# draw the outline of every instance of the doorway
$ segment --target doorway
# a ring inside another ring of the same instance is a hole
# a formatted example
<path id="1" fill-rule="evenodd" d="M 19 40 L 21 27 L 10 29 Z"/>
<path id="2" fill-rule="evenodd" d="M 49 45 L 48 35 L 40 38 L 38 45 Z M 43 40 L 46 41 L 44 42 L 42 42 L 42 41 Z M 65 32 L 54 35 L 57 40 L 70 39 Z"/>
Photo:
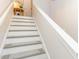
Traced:
<path id="1" fill-rule="evenodd" d="M 32 16 L 32 0 L 14 0 L 14 8 L 13 9 L 14 15 L 21 16 Z"/>

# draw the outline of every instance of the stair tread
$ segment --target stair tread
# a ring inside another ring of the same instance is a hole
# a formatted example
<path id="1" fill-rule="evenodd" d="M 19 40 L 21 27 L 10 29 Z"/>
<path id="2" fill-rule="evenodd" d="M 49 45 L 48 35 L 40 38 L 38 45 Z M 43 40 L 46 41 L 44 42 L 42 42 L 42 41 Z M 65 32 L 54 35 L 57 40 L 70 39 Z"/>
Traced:
<path id="1" fill-rule="evenodd" d="M 38 31 L 25 31 L 21 32 L 8 32 L 7 37 L 14 36 L 23 36 L 34 35 L 39 35 Z"/>
<path id="2" fill-rule="evenodd" d="M 4 44 L 10 44 L 15 43 L 26 42 L 35 41 L 39 41 L 40 39 L 40 37 L 36 37 L 28 38 L 24 37 L 26 38 L 21 38 L 17 39 L 15 38 L 11 39 L 11 38 L 6 40 L 6 43 Z"/>
<path id="3" fill-rule="evenodd" d="M 22 35 L 24 36 L 20 35 L 22 36 L 8 36 L 7 39 L 12 39 L 17 38 L 15 39 L 20 38 L 27 38 L 36 37 L 40 37 L 40 35 L 24 35 L 26 36 Z"/>
<path id="4" fill-rule="evenodd" d="M 12 26 L 23 27 L 36 27 L 36 25 L 9 25 Z"/>
<path id="5" fill-rule="evenodd" d="M 1 59 L 48 59 L 47 55 L 43 52 L 39 53 L 40 52 L 36 53 L 32 53 L 32 54 L 21 57 L 15 57 L 16 55 L 15 56 L 13 55 L 10 56 L 10 55 L 3 56 Z"/>
<path id="6" fill-rule="evenodd" d="M 35 23 L 23 23 L 19 22 L 21 23 L 17 22 L 12 22 L 11 25 L 35 25 Z"/>
<path id="7" fill-rule="evenodd" d="M 13 18 L 11 19 L 23 20 L 35 20 L 32 18 L 21 18 L 15 17 L 17 18 Z"/>
<path id="8" fill-rule="evenodd" d="M 24 52 L 12 55 L 11 57 L 15 58 L 16 59 L 20 59 L 32 57 L 40 55 L 45 54 L 45 51 L 41 48 L 42 49 L 31 50 L 33 51 Z M 16 55 L 16 56 L 15 57 L 15 55 Z"/>
<path id="9" fill-rule="evenodd" d="M 41 41 L 32 41 L 28 42 L 24 42 L 16 43 L 11 44 L 13 43 L 9 44 L 6 44 L 4 48 L 5 49 L 17 47 L 26 46 L 32 45 L 41 44 Z"/>
<path id="10" fill-rule="evenodd" d="M 26 31 L 39 31 L 37 30 L 9 30 L 9 32 L 18 32 L 23 31 L 21 32 Z"/>
<path id="11" fill-rule="evenodd" d="M 26 51 L 29 51 L 34 49 L 38 49 L 42 48 L 42 45 L 40 44 L 35 45 L 25 46 L 24 46 L 12 48 L 6 49 L 3 50 L 2 55 L 7 55 L 11 54 L 18 53 Z"/>
<path id="12" fill-rule="evenodd" d="M 35 49 L 30 51 L 26 51 L 14 54 L 9 55 L 11 56 L 8 55 L 2 56 L 2 59 L 10 59 L 8 58 L 13 59 L 22 59 L 31 57 L 34 58 L 32 57 L 37 56 L 45 54 L 45 51 L 41 48 L 39 49 Z"/>
<path id="13" fill-rule="evenodd" d="M 13 24 L 13 22 L 20 23 L 36 23 L 33 21 L 12 21 Z"/>
<path id="14" fill-rule="evenodd" d="M 12 21 L 33 21 L 34 23 L 34 20 L 32 19 L 27 19 L 21 18 L 23 19 L 19 18 L 15 18 L 17 19 L 12 19 Z"/>
<path id="15" fill-rule="evenodd" d="M 23 16 L 13 16 L 13 19 L 19 18 L 23 19 L 21 18 L 26 19 L 35 19 L 33 17 L 29 17 Z"/>
<path id="16" fill-rule="evenodd" d="M 11 30 L 36 30 L 38 28 L 34 27 L 18 27 L 12 26 L 8 29 Z"/>
<path id="17" fill-rule="evenodd" d="M 47 55 L 45 54 L 41 54 L 39 55 L 27 58 L 22 58 L 25 59 L 48 59 Z"/>

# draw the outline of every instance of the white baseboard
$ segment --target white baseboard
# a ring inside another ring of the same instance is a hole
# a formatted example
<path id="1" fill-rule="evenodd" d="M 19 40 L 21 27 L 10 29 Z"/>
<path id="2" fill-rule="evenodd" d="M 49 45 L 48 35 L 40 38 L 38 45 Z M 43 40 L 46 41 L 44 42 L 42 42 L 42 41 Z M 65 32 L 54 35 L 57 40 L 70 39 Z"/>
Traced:
<path id="1" fill-rule="evenodd" d="M 0 21 L 0 25 L 2 30 L 2 32 L 0 32 L 0 33 L 2 36 L 0 37 L 0 56 L 1 56 L 2 51 L 5 44 L 6 38 L 10 26 L 10 24 L 7 23 L 10 23 L 9 19 L 13 16 L 11 14 L 13 14 L 11 13 L 12 12 L 13 3 L 10 4 L 9 6 L 1 17 L 0 19 L 1 21 Z M 7 17 L 8 19 L 6 19 Z M 5 28 L 2 28 L 5 27 Z M 5 23 L 6 22 L 6 24 Z M 10 13 L 10 14 L 9 13 Z M 7 24 L 7 25 L 6 25 Z"/>

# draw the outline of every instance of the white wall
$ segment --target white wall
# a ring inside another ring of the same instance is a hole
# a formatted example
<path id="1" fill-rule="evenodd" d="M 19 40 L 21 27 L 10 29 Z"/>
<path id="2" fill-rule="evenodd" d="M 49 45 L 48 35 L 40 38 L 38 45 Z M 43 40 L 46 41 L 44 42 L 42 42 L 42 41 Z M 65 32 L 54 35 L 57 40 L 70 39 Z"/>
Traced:
<path id="1" fill-rule="evenodd" d="M 3 14 L 6 9 L 7 7 L 8 9 L 8 7 L 11 2 L 11 0 L 0 0 L 0 16 Z"/>
<path id="2" fill-rule="evenodd" d="M 24 0 L 24 15 L 27 16 L 31 16 L 31 6 L 32 8 L 31 4 L 31 0 Z"/>
<path id="3" fill-rule="evenodd" d="M 6 1 L 5 0 L 2 0 L 0 2 L 1 3 L 0 5 L 0 9 L 1 11 L 0 11 L 0 14 L 1 14 L 0 19 L 1 21 L 0 22 L 1 24 L 0 24 L 0 54 L 4 44 L 4 41 L 5 41 L 5 34 L 6 34 L 8 27 L 12 17 L 12 14 L 13 14 L 13 4 L 12 4 L 12 0 L 10 0 L 10 3 L 9 0 Z M 4 3 L 3 4 L 1 2 L 3 2 L 4 1 Z M 5 5 L 2 7 L 2 5 Z M 3 12 L 3 11 L 5 11 Z M 1 4 L 2 4 L 2 5 Z M 2 23 L 1 22 L 2 22 Z"/>
<path id="4" fill-rule="evenodd" d="M 65 32 L 66 32 L 73 38 L 74 38 L 75 41 L 78 42 L 77 31 L 78 33 L 77 28 L 77 23 L 78 25 L 77 20 L 77 0 L 33 0 L 33 4 L 34 3 L 39 6 L 42 10 L 48 14 L 57 24 L 63 28 Z"/>
<path id="5" fill-rule="evenodd" d="M 51 12 L 50 7 L 50 0 L 33 0 L 33 4 L 34 3 L 38 6 L 43 10 L 45 11 L 43 12 L 46 12 L 50 17 L 51 15 L 51 14 L 50 10 Z"/>
<path id="6" fill-rule="evenodd" d="M 51 6 L 51 16 L 54 21 L 64 29 L 64 31 L 66 31 L 69 35 L 73 37 L 76 42 L 78 42 L 77 33 L 78 32 L 77 29 L 77 24 L 78 26 L 77 19 L 78 21 L 77 16 L 78 16 L 77 13 L 77 0 L 50 0 Z"/>
<path id="7" fill-rule="evenodd" d="M 67 45 L 67 44 L 63 39 L 55 30 L 46 19 L 47 18 L 44 18 L 34 5 L 33 7 L 33 17 L 34 17 L 39 28 L 40 32 L 42 36 L 47 49 L 51 58 L 52 59 L 77 59 L 77 54 L 70 48 L 71 47 Z M 38 6 L 38 8 L 39 8 L 39 7 Z M 41 9 L 41 8 L 40 7 L 40 9 Z"/>

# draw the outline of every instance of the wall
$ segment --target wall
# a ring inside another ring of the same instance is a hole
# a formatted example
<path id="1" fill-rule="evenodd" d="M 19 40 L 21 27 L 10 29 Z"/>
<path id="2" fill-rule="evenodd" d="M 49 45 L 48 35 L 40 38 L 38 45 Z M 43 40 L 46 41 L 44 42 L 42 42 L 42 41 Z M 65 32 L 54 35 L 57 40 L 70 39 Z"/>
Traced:
<path id="1" fill-rule="evenodd" d="M 31 16 L 31 6 L 32 8 L 31 4 L 31 0 L 24 0 L 24 15 L 27 16 Z"/>
<path id="2" fill-rule="evenodd" d="M 50 7 L 50 0 L 33 0 L 33 3 L 40 7 L 43 11 L 44 9 L 44 13 L 45 11 L 50 17 L 51 15 L 51 13 L 50 10 L 51 12 Z"/>
<path id="3" fill-rule="evenodd" d="M 46 19 L 46 18 L 43 17 L 41 13 L 37 10 L 36 6 L 33 6 L 33 16 L 35 19 L 41 34 L 43 38 L 44 43 L 43 41 L 44 45 L 45 44 L 48 51 L 51 59 L 77 59 L 77 54 L 70 48 L 71 47 L 67 45 L 67 44 L 63 39 L 55 30 Z M 39 8 L 38 5 L 37 7 Z M 40 7 L 40 9 L 41 9 L 41 8 Z"/>
<path id="4" fill-rule="evenodd" d="M 0 0 L 0 16 L 3 14 L 6 9 L 7 7 L 8 9 L 8 7 L 11 2 L 11 0 Z"/>
<path id="5" fill-rule="evenodd" d="M 33 4 L 34 3 L 38 6 L 43 10 L 45 11 L 43 12 L 46 12 L 57 24 L 63 28 L 65 32 L 66 32 L 73 38 L 74 38 L 75 41 L 78 42 L 78 38 L 77 34 L 78 36 L 77 32 L 78 34 L 77 26 L 78 22 L 77 24 L 77 0 L 76 1 L 74 0 L 33 0 Z"/>
<path id="6" fill-rule="evenodd" d="M 77 16 L 77 0 L 50 0 L 51 6 L 51 16 L 54 21 L 64 29 L 64 31 L 66 31 L 69 35 L 73 37 L 76 42 L 78 42 L 77 33 L 78 33 L 77 28 L 78 23 L 77 22 L 78 19 L 77 18 L 78 14 Z"/>
<path id="7" fill-rule="evenodd" d="M 1 24 L 0 24 L 0 54 L 3 47 L 4 46 L 5 37 L 7 32 L 8 27 L 12 17 L 12 13 L 13 13 L 13 4 L 11 3 L 12 1 L 9 2 L 9 0 L 8 1 L 5 1 L 5 0 L 1 0 L 0 3 L 4 1 L 4 3 L 3 3 L 4 6 L 2 7 L 1 4 L 0 4 L 0 8 L 2 8 L 2 9 L 0 9 L 0 10 L 2 10 L 2 11 L 0 11 L 1 12 L 0 21 Z M 8 2 L 9 2 L 9 3 Z M 6 9 L 5 8 L 6 8 Z M 5 9 L 5 10 L 4 9 Z M 4 11 L 4 12 L 3 12 Z"/>

